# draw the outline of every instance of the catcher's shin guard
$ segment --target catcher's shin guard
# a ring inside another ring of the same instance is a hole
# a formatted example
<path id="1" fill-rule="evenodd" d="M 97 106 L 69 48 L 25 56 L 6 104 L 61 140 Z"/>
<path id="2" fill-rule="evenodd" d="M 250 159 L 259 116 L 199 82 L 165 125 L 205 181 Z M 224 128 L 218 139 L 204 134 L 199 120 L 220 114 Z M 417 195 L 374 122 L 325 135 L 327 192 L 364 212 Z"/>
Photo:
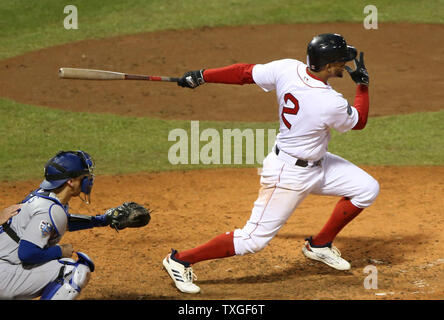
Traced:
<path id="1" fill-rule="evenodd" d="M 94 271 L 94 263 L 85 253 L 77 252 L 78 258 L 77 262 L 72 259 L 62 259 L 58 260 L 63 264 L 61 275 L 54 281 L 48 284 L 44 289 L 40 300 L 73 300 L 77 298 L 83 288 L 86 287 L 90 277 L 90 273 Z"/>

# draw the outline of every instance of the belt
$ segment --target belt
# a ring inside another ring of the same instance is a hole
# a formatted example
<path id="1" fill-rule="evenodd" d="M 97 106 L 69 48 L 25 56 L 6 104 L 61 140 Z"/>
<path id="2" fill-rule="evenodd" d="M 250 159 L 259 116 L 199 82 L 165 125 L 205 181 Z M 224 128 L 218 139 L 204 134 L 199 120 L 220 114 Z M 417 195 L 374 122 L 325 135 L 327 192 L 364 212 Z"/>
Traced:
<path id="1" fill-rule="evenodd" d="M 276 155 L 281 157 L 284 160 L 288 160 L 293 163 L 293 161 L 296 166 L 306 167 L 310 165 L 310 167 L 320 166 L 322 163 L 322 158 L 316 161 L 309 161 L 296 158 L 280 150 L 276 144 L 275 148 L 275 151 Z"/>

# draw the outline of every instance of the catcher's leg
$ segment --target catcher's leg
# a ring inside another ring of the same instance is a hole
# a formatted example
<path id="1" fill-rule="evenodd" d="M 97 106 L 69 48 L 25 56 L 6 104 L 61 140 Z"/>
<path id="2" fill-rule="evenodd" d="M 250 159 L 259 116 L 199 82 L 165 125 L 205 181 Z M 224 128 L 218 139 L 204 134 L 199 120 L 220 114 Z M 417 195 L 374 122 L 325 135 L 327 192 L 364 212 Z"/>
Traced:
<path id="1" fill-rule="evenodd" d="M 85 253 L 78 252 L 79 259 L 75 261 L 72 259 L 64 259 L 58 260 L 65 265 L 61 269 L 59 277 L 54 281 L 48 284 L 44 289 L 40 300 L 73 300 L 77 298 L 83 288 L 86 287 L 90 277 L 90 273 L 94 271 L 94 265 L 91 259 Z"/>
<path id="2" fill-rule="evenodd" d="M 40 296 L 42 291 L 46 285 L 56 279 L 62 266 L 56 259 L 43 264 L 29 268 L 25 268 L 20 264 L 15 265 L 0 259 L 0 300 L 9 299 L 25 300 L 32 299 Z"/>

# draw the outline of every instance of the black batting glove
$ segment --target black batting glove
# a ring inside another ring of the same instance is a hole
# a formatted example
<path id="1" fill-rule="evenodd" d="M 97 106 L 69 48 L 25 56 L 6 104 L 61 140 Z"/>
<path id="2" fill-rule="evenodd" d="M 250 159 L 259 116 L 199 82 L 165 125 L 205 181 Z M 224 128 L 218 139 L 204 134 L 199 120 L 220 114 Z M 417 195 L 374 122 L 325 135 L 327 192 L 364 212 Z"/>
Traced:
<path id="1" fill-rule="evenodd" d="M 355 70 L 352 70 L 350 67 L 346 66 L 345 67 L 347 71 L 350 75 L 353 81 L 358 84 L 362 84 L 368 86 L 369 84 L 369 75 L 365 67 L 364 62 L 364 53 L 360 52 L 359 62 L 355 57 L 354 62 L 355 66 Z"/>
<path id="2" fill-rule="evenodd" d="M 177 85 L 183 87 L 187 87 L 193 89 L 199 86 L 200 85 L 205 83 L 203 75 L 204 68 L 200 70 L 194 71 L 189 71 L 187 72 L 178 80 Z"/>

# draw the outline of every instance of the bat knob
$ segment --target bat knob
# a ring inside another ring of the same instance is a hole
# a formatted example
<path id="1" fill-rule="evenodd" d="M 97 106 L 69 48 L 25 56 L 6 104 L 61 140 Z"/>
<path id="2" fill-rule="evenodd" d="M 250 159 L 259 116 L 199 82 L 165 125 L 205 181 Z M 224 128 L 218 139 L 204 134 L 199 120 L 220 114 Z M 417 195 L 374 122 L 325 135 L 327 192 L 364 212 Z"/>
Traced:
<path id="1" fill-rule="evenodd" d="M 63 68 L 59 68 L 58 73 L 60 78 L 63 78 Z"/>

